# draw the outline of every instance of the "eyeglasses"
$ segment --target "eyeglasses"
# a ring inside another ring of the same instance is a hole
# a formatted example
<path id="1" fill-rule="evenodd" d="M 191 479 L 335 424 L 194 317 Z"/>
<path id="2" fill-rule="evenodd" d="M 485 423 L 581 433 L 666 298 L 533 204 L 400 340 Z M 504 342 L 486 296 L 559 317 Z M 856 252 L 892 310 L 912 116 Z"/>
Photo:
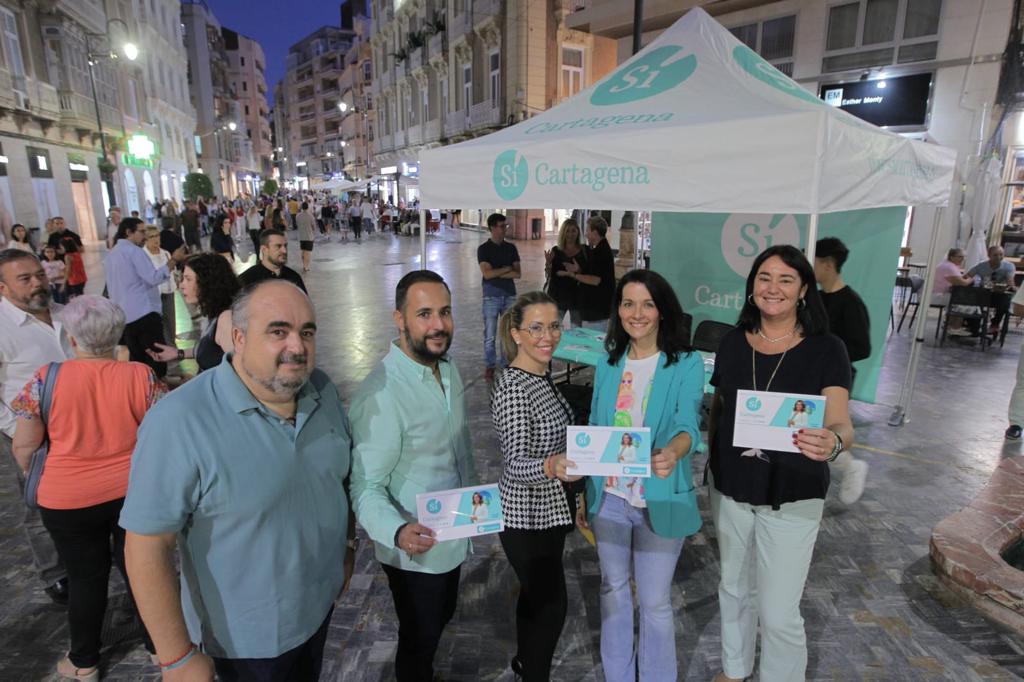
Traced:
<path id="1" fill-rule="evenodd" d="M 550 332 L 551 336 L 560 336 L 563 332 L 563 326 L 561 322 L 551 324 L 546 326 L 539 322 L 532 324 L 526 328 L 520 328 L 520 330 L 528 332 L 532 338 L 537 339 L 543 338 L 545 331 Z"/>

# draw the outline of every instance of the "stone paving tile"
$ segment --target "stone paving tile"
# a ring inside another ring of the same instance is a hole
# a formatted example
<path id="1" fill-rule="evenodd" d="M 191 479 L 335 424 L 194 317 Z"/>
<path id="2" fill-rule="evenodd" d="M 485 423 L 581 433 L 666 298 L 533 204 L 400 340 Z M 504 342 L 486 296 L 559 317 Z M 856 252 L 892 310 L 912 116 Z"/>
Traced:
<path id="1" fill-rule="evenodd" d="M 809 680 L 1010 680 L 1024 677 L 1024 639 L 983 619 L 943 588 L 930 571 L 926 547 L 933 525 L 970 501 L 1002 457 L 1020 454 L 1020 446 L 1003 443 L 1005 411 L 1022 336 L 1011 335 L 1004 350 L 981 351 L 954 345 L 935 349 L 928 334 L 911 422 L 898 430 L 885 425 L 891 407 L 854 403 L 853 412 L 859 443 L 873 449 L 855 452 L 871 464 L 868 490 L 861 502 L 847 509 L 831 493 L 802 605 L 810 648 Z M 307 283 L 319 313 L 319 362 L 347 397 L 382 356 L 395 332 L 390 317 L 394 285 L 402 274 L 419 265 L 417 241 L 390 237 L 353 244 L 318 245 Z M 22 511 L 10 462 L 0 462 L 0 626 L 0 680 L 53 680 L 52 668 L 65 651 L 67 630 L 64 612 L 50 604 L 35 582 L 28 553 L 17 527 Z M 484 538 L 465 565 L 458 611 L 440 646 L 436 667 L 446 680 L 511 680 L 506 664 L 514 650 L 515 578 L 495 538 Z M 392 679 L 397 626 L 385 578 L 364 542 L 351 588 L 333 615 L 324 662 L 323 680 L 362 682 Z M 476 455 L 484 480 L 497 480 L 501 458 L 489 419 L 487 386 L 482 379 L 482 323 L 475 247 L 483 237 L 467 231 L 459 244 L 430 240 L 427 264 L 443 274 L 453 290 L 457 328 L 452 353 L 467 383 Z M 704 682 L 719 669 L 718 560 L 705 491 L 698 498 L 707 525 L 686 542 L 671 591 L 677 619 L 680 680 Z M 569 584 L 569 613 L 551 679 L 602 681 L 599 650 L 599 568 L 594 550 L 575 534 L 567 545 L 565 561 Z M 104 676 L 110 680 L 157 680 L 158 676 L 129 625 L 107 628 L 111 647 L 104 652 Z M 907 333 L 889 339 L 878 400 L 891 406 L 898 397 L 909 346 Z M 520 290 L 539 287 L 543 280 L 542 242 L 518 243 L 525 264 Z M 88 250 L 89 292 L 100 292 L 99 251 Z M 123 590 L 118 579 L 112 579 L 113 604 L 119 604 Z"/>

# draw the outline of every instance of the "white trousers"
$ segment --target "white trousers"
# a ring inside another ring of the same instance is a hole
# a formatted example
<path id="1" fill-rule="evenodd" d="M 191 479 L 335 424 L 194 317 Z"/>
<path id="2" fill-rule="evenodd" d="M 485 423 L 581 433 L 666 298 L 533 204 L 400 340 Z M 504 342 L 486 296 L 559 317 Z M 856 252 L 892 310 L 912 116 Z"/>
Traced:
<path id="1" fill-rule="evenodd" d="M 710 496 L 712 515 L 718 536 L 721 568 L 719 598 L 722 626 L 722 654 L 723 672 L 730 678 L 745 678 L 753 673 L 758 623 L 761 631 L 760 679 L 764 682 L 801 682 L 806 678 L 807 650 L 804 622 L 799 608 L 823 511 L 824 500 L 817 499 L 785 504 L 777 512 L 769 506 L 756 506 L 736 501 L 718 492 L 712 484 Z"/>

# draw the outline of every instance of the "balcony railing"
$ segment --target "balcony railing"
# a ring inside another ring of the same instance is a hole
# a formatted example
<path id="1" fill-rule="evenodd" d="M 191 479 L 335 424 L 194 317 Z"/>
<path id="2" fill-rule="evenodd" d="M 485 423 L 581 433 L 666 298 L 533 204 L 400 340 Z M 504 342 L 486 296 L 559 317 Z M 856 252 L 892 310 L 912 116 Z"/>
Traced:
<path id="1" fill-rule="evenodd" d="M 406 76 L 406 62 L 402 61 L 396 65 L 395 74 L 396 81 L 402 81 Z"/>
<path id="2" fill-rule="evenodd" d="M 435 142 L 441 138 L 441 119 L 436 118 L 423 124 L 423 143 Z"/>
<path id="3" fill-rule="evenodd" d="M 378 135 L 374 142 L 374 152 L 379 153 L 392 150 L 394 147 L 394 137 L 391 133 L 387 135 Z"/>
<path id="4" fill-rule="evenodd" d="M 467 130 L 466 115 L 464 110 L 460 109 L 446 115 L 444 123 L 444 133 L 446 137 L 451 137 Z"/>
<path id="5" fill-rule="evenodd" d="M 441 33 L 436 33 L 431 36 L 428 42 L 428 51 L 431 58 L 435 55 L 442 53 L 444 51 L 445 43 L 444 39 L 445 37 L 443 32 Z"/>
<path id="6" fill-rule="evenodd" d="M 421 126 L 419 124 L 408 127 L 406 131 L 406 141 L 408 146 L 418 145 L 423 143 L 423 134 Z"/>
<path id="7" fill-rule="evenodd" d="M 300 102 L 306 101 L 315 98 L 315 90 L 310 89 L 308 90 L 300 91 L 297 93 L 296 100 Z"/>
<path id="8" fill-rule="evenodd" d="M 90 97 L 68 90 L 63 90 L 55 93 L 60 124 L 71 128 L 94 131 L 97 129 L 95 107 L 94 101 Z M 115 127 L 121 124 L 118 112 L 108 105 L 101 104 L 100 109 L 102 120 L 105 126 Z M 30 103 L 34 109 L 36 102 Z"/>
<path id="9" fill-rule="evenodd" d="M 473 0 L 473 18 L 475 23 L 479 24 L 491 17 L 495 21 L 500 20 L 501 8 L 501 0 Z"/>
<path id="10" fill-rule="evenodd" d="M 470 20 L 470 12 L 464 9 L 462 12 L 454 16 L 448 29 L 449 36 L 451 40 L 467 34 L 472 31 L 472 26 Z"/>
<path id="11" fill-rule="evenodd" d="M 408 72 L 412 72 L 422 67 L 424 55 L 423 54 L 423 47 L 412 49 L 410 52 L 407 59 L 408 67 Z"/>
<path id="12" fill-rule="evenodd" d="M 485 101 L 471 106 L 469 117 L 469 127 L 474 128 L 488 126 L 497 126 L 500 122 L 500 110 L 496 107 L 492 107 L 490 100 Z"/>
<path id="13" fill-rule="evenodd" d="M 391 69 L 383 68 L 380 73 L 377 82 L 381 90 L 388 88 L 393 84 L 394 78 Z"/>

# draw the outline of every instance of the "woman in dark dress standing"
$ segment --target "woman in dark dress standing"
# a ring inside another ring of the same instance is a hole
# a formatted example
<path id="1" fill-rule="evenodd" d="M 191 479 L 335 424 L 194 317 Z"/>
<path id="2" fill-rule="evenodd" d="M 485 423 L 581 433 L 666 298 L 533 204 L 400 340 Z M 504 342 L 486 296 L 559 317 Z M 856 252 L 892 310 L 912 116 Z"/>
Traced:
<path id="1" fill-rule="evenodd" d="M 752 675 L 758 630 L 761 636 L 760 679 L 775 682 L 797 682 L 805 679 L 807 660 L 806 634 L 799 607 L 811 561 L 830 479 L 829 463 L 853 442 L 854 434 L 848 411 L 850 366 L 843 341 L 828 332 L 827 317 L 816 284 L 813 269 L 799 249 L 787 245 L 768 248 L 755 259 L 746 283 L 746 300 L 736 327 L 721 339 L 711 384 L 716 387 L 709 427 L 712 517 L 719 537 L 721 575 L 718 595 L 721 615 L 723 672 L 716 675 L 715 682 L 737 682 Z M 793 429 L 793 452 L 734 446 L 738 389 L 826 398 L 823 428 L 804 427 Z"/>
<path id="2" fill-rule="evenodd" d="M 582 311 L 578 300 L 580 294 L 578 282 L 570 276 L 573 272 L 582 272 L 585 262 L 585 256 L 579 227 L 575 220 L 570 218 L 564 221 L 561 226 L 556 246 L 545 252 L 547 287 L 547 292 L 555 301 L 558 307 L 560 321 L 564 319 L 565 313 L 569 313 L 571 327 L 582 327 Z"/>

